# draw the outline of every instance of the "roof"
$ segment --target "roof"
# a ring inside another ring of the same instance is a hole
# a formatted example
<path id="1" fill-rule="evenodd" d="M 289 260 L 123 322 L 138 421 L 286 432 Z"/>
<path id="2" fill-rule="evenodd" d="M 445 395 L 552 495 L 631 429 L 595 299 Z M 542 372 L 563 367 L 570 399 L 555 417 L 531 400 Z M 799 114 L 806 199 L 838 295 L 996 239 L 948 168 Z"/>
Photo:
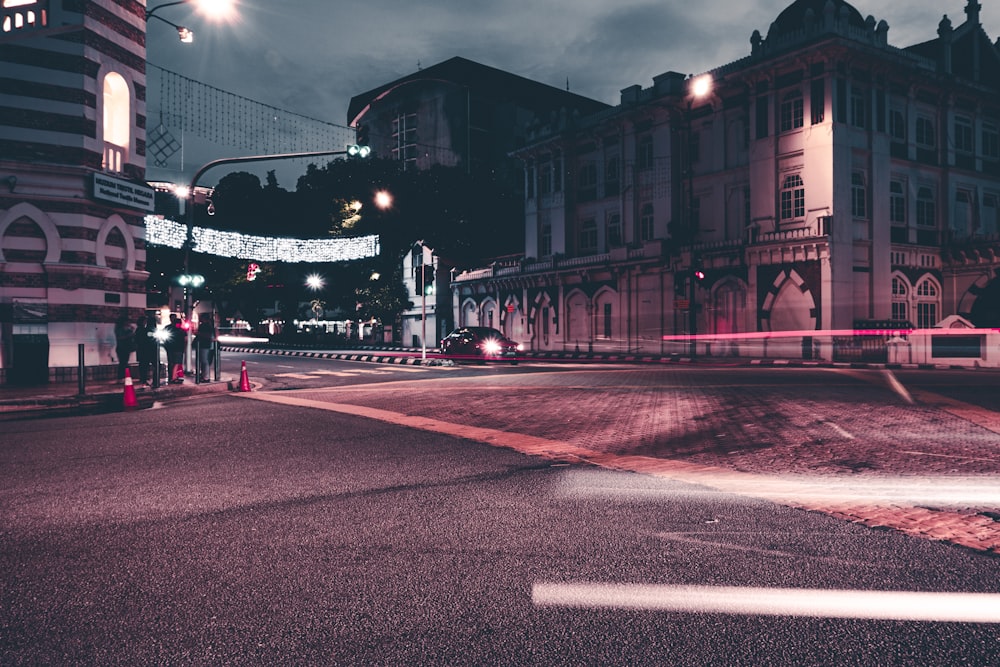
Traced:
<path id="1" fill-rule="evenodd" d="M 835 17 L 846 9 L 848 24 L 855 27 L 865 28 L 865 20 L 858 10 L 844 0 L 796 0 L 782 11 L 771 25 L 767 34 L 768 39 L 802 30 L 807 13 L 811 12 L 815 19 L 821 18 L 827 10 L 827 4 L 832 5 Z"/>
<path id="2" fill-rule="evenodd" d="M 547 112 L 564 108 L 577 109 L 584 115 L 597 112 L 610 107 L 608 104 L 460 57 L 455 57 L 421 70 L 353 97 L 350 102 L 347 117 L 348 123 L 353 125 L 371 103 L 388 92 L 408 84 L 424 81 L 450 82 L 474 91 L 478 96 L 503 101 L 515 102 L 521 107 L 538 112 Z"/>

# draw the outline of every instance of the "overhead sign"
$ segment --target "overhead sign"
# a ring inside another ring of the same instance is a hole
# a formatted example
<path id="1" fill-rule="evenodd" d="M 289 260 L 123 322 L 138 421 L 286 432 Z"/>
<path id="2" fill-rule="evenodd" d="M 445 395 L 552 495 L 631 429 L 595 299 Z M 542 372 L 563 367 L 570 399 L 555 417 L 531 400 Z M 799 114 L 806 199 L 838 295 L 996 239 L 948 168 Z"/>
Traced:
<path id="1" fill-rule="evenodd" d="M 148 211 L 154 211 L 154 190 L 149 187 L 100 173 L 94 172 L 93 177 L 93 199 Z"/>

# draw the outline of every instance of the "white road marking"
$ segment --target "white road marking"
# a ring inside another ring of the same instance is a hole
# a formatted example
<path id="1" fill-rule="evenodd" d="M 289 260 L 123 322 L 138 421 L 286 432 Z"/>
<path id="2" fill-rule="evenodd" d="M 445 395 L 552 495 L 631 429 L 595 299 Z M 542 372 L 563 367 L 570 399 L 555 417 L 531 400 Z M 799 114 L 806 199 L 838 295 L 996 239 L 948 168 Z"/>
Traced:
<path id="1" fill-rule="evenodd" d="M 570 584 L 550 583 L 534 583 L 532 590 L 532 603 L 542 606 L 561 606 L 590 609 L 603 608 L 752 615 L 943 622 L 982 623 L 1000 623 L 1000 594 L 979 593 L 794 589 L 715 586 L 687 586 L 587 583 Z"/>

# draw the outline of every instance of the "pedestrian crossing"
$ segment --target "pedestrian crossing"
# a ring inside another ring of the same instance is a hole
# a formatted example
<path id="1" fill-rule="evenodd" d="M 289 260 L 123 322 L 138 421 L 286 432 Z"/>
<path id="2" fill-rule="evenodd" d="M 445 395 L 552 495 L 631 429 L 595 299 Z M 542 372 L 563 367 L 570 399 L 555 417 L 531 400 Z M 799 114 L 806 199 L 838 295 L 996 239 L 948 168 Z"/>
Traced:
<path id="1" fill-rule="evenodd" d="M 394 366 L 390 369 L 382 368 L 363 368 L 347 370 L 333 370 L 323 369 L 277 373 L 272 377 L 304 380 L 334 377 L 346 378 L 394 375 L 401 373 L 424 373 L 445 370 L 455 370 L 457 366 L 439 366 L 431 367 L 409 366 Z"/>

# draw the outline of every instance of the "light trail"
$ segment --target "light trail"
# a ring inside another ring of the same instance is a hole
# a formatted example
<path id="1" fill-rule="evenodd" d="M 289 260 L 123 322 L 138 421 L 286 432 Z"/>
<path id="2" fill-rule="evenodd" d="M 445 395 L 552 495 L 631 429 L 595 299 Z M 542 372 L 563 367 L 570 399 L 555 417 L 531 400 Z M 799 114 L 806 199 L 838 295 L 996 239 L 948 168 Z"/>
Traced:
<path id="1" fill-rule="evenodd" d="M 780 616 L 933 622 L 1000 623 L 1000 594 L 979 593 L 794 589 L 712 586 L 686 586 L 590 583 L 534 583 L 532 590 L 532 600 L 535 605 L 597 609 L 601 608 L 692 613 L 717 613 L 735 615 Z"/>

